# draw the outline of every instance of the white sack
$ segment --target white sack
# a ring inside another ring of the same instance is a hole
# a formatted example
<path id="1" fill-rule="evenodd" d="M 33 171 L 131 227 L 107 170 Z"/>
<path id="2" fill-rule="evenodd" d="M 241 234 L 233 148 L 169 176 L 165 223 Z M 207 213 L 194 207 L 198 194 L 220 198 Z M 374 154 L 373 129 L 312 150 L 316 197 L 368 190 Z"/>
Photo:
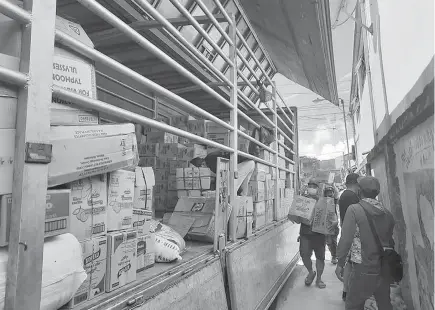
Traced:
<path id="1" fill-rule="evenodd" d="M 46 240 L 44 244 L 43 261 L 42 289 L 40 310 L 56 310 L 68 302 L 74 295 L 87 276 L 82 264 L 82 260 L 81 247 L 77 239 L 71 234 L 63 234 Z M 6 282 L 8 251 L 8 247 L 0 248 L 0 310 L 4 309 Z"/>

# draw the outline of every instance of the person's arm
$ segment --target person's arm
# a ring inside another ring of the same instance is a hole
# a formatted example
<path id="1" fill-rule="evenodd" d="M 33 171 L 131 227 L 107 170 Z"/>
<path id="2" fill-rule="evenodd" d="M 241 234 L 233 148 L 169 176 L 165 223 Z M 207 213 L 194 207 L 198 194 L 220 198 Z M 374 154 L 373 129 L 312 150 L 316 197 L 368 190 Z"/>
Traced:
<path id="1" fill-rule="evenodd" d="M 342 228 L 341 237 L 338 246 L 337 250 L 338 264 L 340 267 L 344 267 L 347 257 L 352 245 L 357 226 L 354 208 L 350 206 L 347 211 L 344 220 Z"/>

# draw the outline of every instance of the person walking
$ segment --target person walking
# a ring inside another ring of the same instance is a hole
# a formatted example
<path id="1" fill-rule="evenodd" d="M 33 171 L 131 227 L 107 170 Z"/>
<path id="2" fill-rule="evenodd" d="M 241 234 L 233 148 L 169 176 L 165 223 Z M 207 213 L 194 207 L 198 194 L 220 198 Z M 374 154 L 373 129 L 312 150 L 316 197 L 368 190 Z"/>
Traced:
<path id="1" fill-rule="evenodd" d="M 357 179 L 360 190 L 361 201 L 357 204 L 350 205 L 346 212 L 342 228 L 342 235 L 338 247 L 338 262 L 336 270 L 336 274 L 339 280 L 343 281 L 343 268 L 351 248 L 357 227 L 359 227 L 361 246 L 361 263 L 354 266 L 345 304 L 345 310 L 359 310 L 364 309 L 364 304 L 367 299 L 374 295 L 378 308 L 382 310 L 392 310 L 390 295 L 390 281 L 381 275 L 381 250 L 378 246 L 376 238 L 379 238 L 381 245 L 385 248 L 394 249 L 393 232 L 395 223 L 392 215 L 376 198 L 380 192 L 380 183 L 376 178 L 368 176 Z M 370 221 L 374 227 L 374 231 L 372 231 Z"/>
<path id="2" fill-rule="evenodd" d="M 336 265 L 338 261 L 337 258 L 337 246 L 338 236 L 340 232 L 340 230 L 337 221 L 335 228 L 334 235 L 327 235 L 326 238 L 326 243 L 331 254 L 331 263 L 335 265 Z M 335 212 L 338 219 L 337 208 L 337 203 L 336 192 L 333 186 L 329 185 L 326 185 L 325 190 L 325 197 L 335 198 L 334 199 L 334 204 Z"/>
<path id="3" fill-rule="evenodd" d="M 327 285 L 322 281 L 322 277 L 325 266 L 325 235 L 318 233 L 312 231 L 311 226 L 301 223 L 299 240 L 300 244 L 300 254 L 304 265 L 309 273 L 305 280 L 305 285 L 310 286 L 316 278 L 316 283 L 317 287 L 324 289 Z M 317 201 L 323 193 L 320 187 L 320 183 L 314 179 L 310 179 L 307 188 L 308 194 L 306 197 L 314 199 Z M 316 261 L 316 270 L 314 272 L 311 257 L 314 250 Z"/>
<path id="4" fill-rule="evenodd" d="M 360 189 L 358 183 L 359 174 L 354 173 L 350 173 L 346 178 L 346 188 L 340 196 L 338 204 L 339 204 L 340 222 L 342 227 L 346 212 L 349 206 L 355 204 L 359 203 L 360 199 L 359 194 Z M 344 302 L 346 300 L 347 294 L 349 287 L 350 281 L 350 277 L 352 270 L 356 265 L 361 263 L 361 242 L 359 238 L 359 228 L 357 227 L 352 244 L 351 249 L 345 264 L 343 276 L 343 287 L 342 298 Z"/>

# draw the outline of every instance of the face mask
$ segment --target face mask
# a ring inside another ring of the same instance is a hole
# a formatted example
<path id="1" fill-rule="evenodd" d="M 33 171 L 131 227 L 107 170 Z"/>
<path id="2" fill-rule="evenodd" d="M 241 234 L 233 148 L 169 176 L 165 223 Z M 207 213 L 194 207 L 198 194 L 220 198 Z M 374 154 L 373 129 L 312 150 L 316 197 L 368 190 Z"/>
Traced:
<path id="1" fill-rule="evenodd" d="M 317 193 L 317 189 L 313 188 L 308 188 L 308 194 L 312 195 L 316 195 Z"/>

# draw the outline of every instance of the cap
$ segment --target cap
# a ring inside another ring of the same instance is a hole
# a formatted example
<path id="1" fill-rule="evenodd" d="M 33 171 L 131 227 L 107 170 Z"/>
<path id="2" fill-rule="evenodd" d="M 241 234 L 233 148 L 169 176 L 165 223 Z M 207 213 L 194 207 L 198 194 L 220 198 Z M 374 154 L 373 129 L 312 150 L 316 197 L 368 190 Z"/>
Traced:
<path id="1" fill-rule="evenodd" d="M 357 184 L 358 182 L 358 178 L 361 176 L 355 173 L 351 173 L 346 176 L 346 184 Z"/>
<path id="2" fill-rule="evenodd" d="M 315 178 L 312 178 L 308 181 L 308 185 L 315 185 L 319 187 L 319 183 Z"/>
<path id="3" fill-rule="evenodd" d="M 364 177 L 359 177 L 357 181 L 360 187 L 363 192 L 367 192 L 372 193 L 376 192 L 378 195 L 380 191 L 380 183 L 378 179 L 374 177 L 370 176 L 366 176 Z"/>

